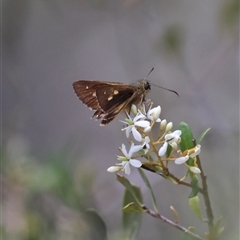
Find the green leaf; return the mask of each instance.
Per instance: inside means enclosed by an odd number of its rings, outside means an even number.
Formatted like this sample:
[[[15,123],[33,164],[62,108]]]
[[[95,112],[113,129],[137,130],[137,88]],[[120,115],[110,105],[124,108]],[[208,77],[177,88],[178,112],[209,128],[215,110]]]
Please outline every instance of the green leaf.
[[[98,214],[94,209],[89,209],[83,214],[85,215],[85,219],[88,225],[88,231],[86,235],[86,239],[97,240],[107,240],[107,229],[105,224],[101,217]]]
[[[209,128],[205,130],[200,136],[197,141],[197,144],[200,144],[203,139],[208,132],[209,132],[211,128]]]
[[[178,127],[178,129],[182,131],[181,137],[180,148],[182,152],[183,152],[188,149],[190,149],[194,147],[193,139],[193,135],[191,130],[189,126],[184,122],[181,122]]]
[[[203,220],[202,213],[201,215],[200,203],[199,198],[198,196],[194,196],[196,197],[189,198],[189,204],[190,208],[194,214],[202,220]]]
[[[139,168],[138,170],[142,178],[149,190],[151,194],[153,205],[155,212],[158,212],[157,204],[156,203],[156,199],[153,192],[152,188],[148,179],[143,170]]]
[[[199,191],[199,183],[198,178],[194,175],[192,178],[191,184],[192,188],[192,190],[189,196],[189,198],[193,198],[193,197],[197,196],[197,195]]]
[[[136,194],[138,193],[135,188],[137,188],[131,184],[128,179],[127,179],[123,176],[119,174],[117,174],[117,180],[131,193],[135,203],[140,207],[142,207],[142,198],[141,194]],[[126,202],[129,203],[131,202]]]
[[[168,144],[166,154],[167,159],[170,155],[172,150],[172,146]]]
[[[181,137],[180,148],[182,152],[183,152],[188,149],[194,148],[193,136],[192,132],[190,128],[185,122],[181,122],[178,127],[182,132]],[[191,158],[190,157],[186,163],[187,165],[192,166],[194,165],[194,160]],[[191,178],[191,173],[190,176]]]
[[[139,204],[139,201],[142,202],[142,195],[140,190],[137,186],[131,185],[131,191],[129,191],[129,188],[125,190],[125,192],[123,200],[123,213],[122,220],[124,235],[124,239],[132,240],[136,239],[138,233],[140,229],[141,222],[142,212],[145,212]],[[134,197],[132,193],[132,192],[134,192]],[[137,203],[136,200],[137,197],[138,201]]]

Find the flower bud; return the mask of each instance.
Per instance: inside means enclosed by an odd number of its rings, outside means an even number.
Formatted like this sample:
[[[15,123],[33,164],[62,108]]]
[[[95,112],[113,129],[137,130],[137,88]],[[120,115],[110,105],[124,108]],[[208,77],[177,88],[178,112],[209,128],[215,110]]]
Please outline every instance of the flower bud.
[[[172,129],[173,125],[173,123],[171,122],[169,122],[166,127],[166,132],[168,132]]]
[[[122,170],[123,167],[121,166],[112,166],[107,169],[108,172],[113,172],[111,173],[117,172],[121,170]]]
[[[167,123],[166,119],[165,119],[161,121],[160,125],[160,129],[161,131],[165,129],[167,124]]]
[[[131,112],[135,115],[137,115],[138,110],[137,109],[136,105],[134,104],[132,104],[131,108]]]
[[[201,172],[201,170],[197,167],[192,166],[188,168],[190,169],[189,170],[192,172],[196,174],[200,174]]]

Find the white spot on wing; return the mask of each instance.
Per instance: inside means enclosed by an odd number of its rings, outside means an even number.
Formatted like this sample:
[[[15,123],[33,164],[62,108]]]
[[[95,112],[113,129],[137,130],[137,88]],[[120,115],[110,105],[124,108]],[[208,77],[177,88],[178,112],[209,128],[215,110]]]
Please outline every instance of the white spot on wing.
[[[93,92],[92,96],[95,97],[96,97],[96,92]]]
[[[119,93],[117,90],[114,90],[113,94],[115,95]]]
[[[111,97],[108,97],[109,102],[113,97],[114,96],[109,96]]]
[[[89,89],[88,85],[87,87],[86,85],[86,89]]]

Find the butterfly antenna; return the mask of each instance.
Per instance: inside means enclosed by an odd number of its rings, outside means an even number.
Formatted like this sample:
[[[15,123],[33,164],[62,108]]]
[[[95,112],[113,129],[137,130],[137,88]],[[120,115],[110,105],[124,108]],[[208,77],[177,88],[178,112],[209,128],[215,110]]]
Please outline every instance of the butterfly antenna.
[[[153,67],[144,79],[145,81],[147,78],[151,73],[154,69],[154,67]]]
[[[171,89],[165,88],[152,83],[151,81],[151,85],[155,86],[162,89],[175,93],[179,98],[179,94],[175,91]]]
[[[151,81],[151,85],[155,86],[162,89],[175,93],[179,98],[179,94],[175,91],[167,88],[162,87],[152,83]],[[147,78],[151,73],[154,69],[154,67],[153,67],[144,79],[145,81]]]

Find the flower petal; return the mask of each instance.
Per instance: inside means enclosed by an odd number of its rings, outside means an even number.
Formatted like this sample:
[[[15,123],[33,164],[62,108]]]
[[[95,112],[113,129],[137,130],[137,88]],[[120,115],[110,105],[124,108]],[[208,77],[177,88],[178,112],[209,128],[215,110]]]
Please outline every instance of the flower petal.
[[[131,172],[129,160],[128,163],[127,161],[125,165],[124,163],[124,168],[125,174],[129,175]]]
[[[145,128],[149,126],[150,126],[150,122],[145,120],[141,120],[136,122],[135,121],[134,125],[140,127]]]
[[[165,140],[168,141],[169,145],[170,144],[174,142],[178,142],[177,143],[181,140],[180,136],[182,132],[181,130],[177,130],[172,133],[166,134],[165,136]]]
[[[181,136],[182,132],[181,130],[175,130],[173,133],[176,138],[179,138]]]
[[[124,156],[128,158],[129,159],[128,153],[127,152],[126,147],[123,143],[122,146],[121,150]]]
[[[142,137],[140,133],[139,133],[135,127],[132,128],[132,133],[135,140],[141,142],[142,141]]]
[[[188,154],[187,156],[180,157],[175,160],[175,164],[179,164],[178,165],[185,163],[189,158]]]
[[[159,105],[158,107],[152,108],[149,112],[148,114],[151,116],[152,116],[153,120],[156,121],[159,117],[161,112],[161,108]]]
[[[141,161],[140,161],[136,159],[130,159],[129,161],[132,166],[138,168],[142,166],[142,165]]]
[[[144,139],[143,145],[144,143],[144,145],[149,143],[150,141],[149,135],[148,137],[147,135]]]
[[[173,133],[168,133],[170,134],[166,134],[164,138],[165,138],[165,141],[172,141],[170,140],[174,139],[174,137]]]
[[[137,145],[135,146],[133,142],[132,144],[129,151],[129,156],[131,159],[132,154],[136,152],[137,152],[142,149],[142,145]]]
[[[168,144],[167,143],[166,141],[161,148],[159,150],[158,155],[161,157],[166,153]]]
[[[151,126],[147,126],[149,127],[144,128],[144,133],[149,133],[151,131],[152,127]]]
[[[134,117],[133,122],[135,123],[140,119],[145,119],[146,117],[144,114],[140,113],[139,113]]]
[[[132,130],[133,125],[132,125],[130,126],[129,126],[125,128],[126,132],[126,136],[128,139]]]

